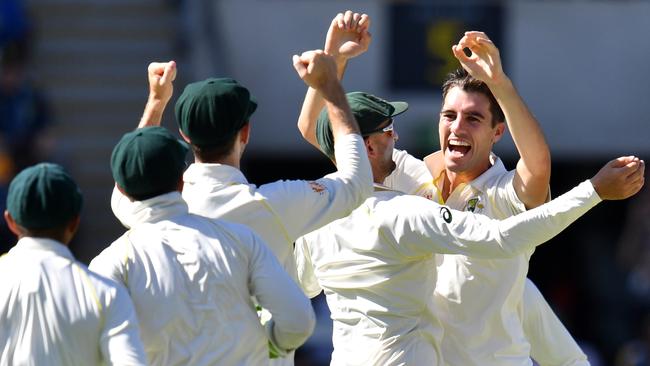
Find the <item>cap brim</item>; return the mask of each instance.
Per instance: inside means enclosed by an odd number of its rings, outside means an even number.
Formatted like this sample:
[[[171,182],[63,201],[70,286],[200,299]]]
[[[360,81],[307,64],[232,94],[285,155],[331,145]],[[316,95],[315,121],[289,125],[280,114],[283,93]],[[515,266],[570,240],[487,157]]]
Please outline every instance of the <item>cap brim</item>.
[[[394,107],[394,111],[390,117],[396,116],[404,112],[408,109],[408,103],[399,101],[395,102],[390,102],[390,104]]]

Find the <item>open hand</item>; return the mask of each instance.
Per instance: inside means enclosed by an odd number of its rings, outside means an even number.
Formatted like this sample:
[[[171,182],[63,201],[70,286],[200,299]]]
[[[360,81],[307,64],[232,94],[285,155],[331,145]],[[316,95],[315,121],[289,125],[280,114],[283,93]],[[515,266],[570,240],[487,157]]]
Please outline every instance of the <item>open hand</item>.
[[[644,161],[634,156],[627,156],[615,159],[607,163],[591,180],[594,187],[599,196],[604,200],[619,200],[628,198],[637,193],[642,187],[644,183]]]
[[[358,56],[367,50],[371,41],[371,36],[368,30],[370,26],[370,17],[366,14],[353,13],[350,9],[344,13],[339,13],[332,21],[327,34],[324,51],[328,54],[344,60]]]

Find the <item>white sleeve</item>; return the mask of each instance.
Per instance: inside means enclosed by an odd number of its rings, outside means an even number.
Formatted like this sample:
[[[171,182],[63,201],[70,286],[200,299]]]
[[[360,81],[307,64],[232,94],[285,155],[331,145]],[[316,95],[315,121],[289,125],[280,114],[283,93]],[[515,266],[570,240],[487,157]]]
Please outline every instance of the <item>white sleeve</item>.
[[[129,228],[133,227],[136,223],[136,218],[135,213],[139,202],[133,202],[127,197],[114,185],[111,197],[111,208],[114,215],[122,224],[124,227]]]
[[[260,238],[251,231],[249,235],[252,246],[252,250],[249,270],[250,274],[249,283],[250,294],[255,297],[260,305],[271,313],[272,318],[266,325],[267,335],[272,343],[277,347],[286,351],[295,349],[304,343],[312,333],[315,325],[315,315],[309,300],[295,282],[283,269],[275,257]]]
[[[531,346],[531,357],[541,366],[588,366],[587,357],[562,323],[557,317],[538,289],[530,280],[526,279],[523,296],[523,326],[525,335]]]
[[[393,160],[397,166],[389,176],[385,178],[383,185],[395,190],[409,194],[417,195],[430,198],[434,188],[433,179],[425,163],[421,160],[414,157],[404,150],[393,149]]]
[[[126,290],[120,284],[115,284],[115,290],[113,293],[107,292],[102,300],[104,307],[103,311],[104,323],[100,340],[100,348],[105,360],[108,365],[147,365],[146,356],[139,332],[139,328],[133,303],[132,302]]]
[[[295,245],[295,256],[299,283],[306,295],[311,298],[316,297],[322,290],[315,275],[309,248],[309,241],[310,235],[297,238]]]
[[[91,271],[116,282],[126,287],[128,287],[126,280],[127,276],[126,272],[127,262],[131,253],[129,246],[130,244],[125,234],[110,245],[94,258],[91,261],[88,267]]]
[[[486,216],[453,210],[413,196],[401,196],[400,198],[408,200],[393,209],[398,211],[393,221],[386,225],[394,227],[396,240],[408,255],[420,255],[433,252],[448,254],[460,254],[482,258],[509,258],[530,249],[547,241],[555,236],[601,201],[590,182],[586,181],[558,198],[536,208],[500,221],[491,219]]]
[[[373,180],[370,166],[362,137],[356,134],[349,134],[337,139],[335,149],[338,171],[315,181],[298,180],[294,181],[280,181],[260,186],[257,193],[265,197],[266,201],[286,229],[291,242],[303,235],[319,228],[330,222],[348,215],[368,197],[373,193]]]

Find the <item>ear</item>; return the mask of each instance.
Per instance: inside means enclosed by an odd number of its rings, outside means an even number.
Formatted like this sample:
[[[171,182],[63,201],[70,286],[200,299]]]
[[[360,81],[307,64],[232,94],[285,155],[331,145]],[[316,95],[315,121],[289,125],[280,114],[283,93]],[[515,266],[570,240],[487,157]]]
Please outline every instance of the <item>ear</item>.
[[[376,152],[376,150],[370,138],[369,137],[364,139],[364,143],[366,148],[367,154],[369,158],[373,156]]]
[[[499,122],[495,127],[495,134],[493,138],[493,144],[497,142],[502,138],[504,133],[505,133],[506,123],[504,122]]]
[[[64,235],[62,239],[64,244],[68,245],[70,242],[74,237],[80,225],[80,215],[77,215],[69,221],[66,225]]]
[[[181,129],[178,129],[179,133],[183,139],[183,140],[189,144],[191,144],[190,139],[183,133]]]
[[[250,126],[249,122],[246,122],[242,127],[239,132],[239,137],[240,141],[244,144],[248,144],[250,136]]]
[[[7,224],[11,232],[18,237],[20,237],[22,233],[22,231],[11,215],[8,211],[9,210],[5,210],[4,213],[4,217]]]

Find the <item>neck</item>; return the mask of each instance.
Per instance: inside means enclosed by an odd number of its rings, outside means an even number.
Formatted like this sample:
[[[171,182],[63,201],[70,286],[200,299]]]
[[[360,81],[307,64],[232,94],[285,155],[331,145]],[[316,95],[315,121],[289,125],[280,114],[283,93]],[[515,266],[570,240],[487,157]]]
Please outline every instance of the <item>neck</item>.
[[[478,174],[474,173],[464,172],[454,172],[446,168],[443,178],[443,185],[441,190],[443,199],[446,201],[453,191],[462,184],[466,184],[472,181],[482,174],[485,170]]]
[[[236,154],[232,153],[224,157],[213,160],[203,160],[198,157],[195,154],[195,163],[219,164],[232,166],[238,169],[240,169],[240,160],[241,160]]]

